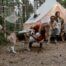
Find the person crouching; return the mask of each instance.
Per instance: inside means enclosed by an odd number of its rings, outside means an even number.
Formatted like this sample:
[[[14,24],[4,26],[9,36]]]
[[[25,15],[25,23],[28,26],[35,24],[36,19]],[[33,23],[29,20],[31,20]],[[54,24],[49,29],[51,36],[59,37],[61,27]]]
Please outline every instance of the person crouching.
[[[46,30],[45,32],[45,26],[43,25],[41,25],[39,31],[40,32],[38,32],[34,35],[31,36],[29,42],[29,47],[31,51],[32,45],[35,41],[36,42],[40,43],[40,48],[42,48],[42,44],[45,38],[45,34]]]
[[[56,21],[55,20],[55,16],[51,16],[50,19],[50,27],[51,35],[54,39],[54,42],[57,43],[57,35],[59,34],[58,25]]]

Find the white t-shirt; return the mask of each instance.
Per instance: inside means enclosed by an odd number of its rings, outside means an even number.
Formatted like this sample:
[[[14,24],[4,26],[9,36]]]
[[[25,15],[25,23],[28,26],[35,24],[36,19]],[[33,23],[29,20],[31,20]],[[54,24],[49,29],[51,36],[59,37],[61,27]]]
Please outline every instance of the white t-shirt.
[[[61,22],[58,22],[54,21],[53,25],[54,29],[57,28],[58,30],[57,35],[59,35],[61,31]]]
[[[61,29],[61,19],[58,18],[58,22],[57,22],[60,29]]]
[[[54,24],[54,28],[58,28],[58,24],[55,20],[53,26]]]
[[[58,32],[58,36],[60,34],[61,30],[61,19],[58,18],[57,26]]]

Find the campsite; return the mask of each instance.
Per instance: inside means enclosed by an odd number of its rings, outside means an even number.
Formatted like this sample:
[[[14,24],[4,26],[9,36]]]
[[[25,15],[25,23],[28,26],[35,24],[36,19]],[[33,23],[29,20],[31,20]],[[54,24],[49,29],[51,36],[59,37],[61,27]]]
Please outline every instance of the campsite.
[[[34,19],[34,15],[30,15],[32,16],[26,21],[24,25],[24,29],[26,29],[27,26],[27,29],[31,27],[29,26],[32,26],[36,24],[37,23],[44,23],[49,22],[50,18],[50,16],[54,15],[56,11],[60,11],[61,15],[61,18],[62,16],[64,20],[66,23],[66,17],[65,12],[66,14],[66,9],[60,4],[55,0],[52,0],[50,4],[50,0],[46,0],[45,3],[42,4],[40,8],[39,6],[39,10],[38,8],[36,12],[37,17],[35,18]],[[45,12],[45,10],[46,10],[46,11]]]
[[[0,10],[1,8],[0,15],[0,66],[66,66],[66,0],[11,0],[13,1],[7,0],[1,0],[0,3]]]

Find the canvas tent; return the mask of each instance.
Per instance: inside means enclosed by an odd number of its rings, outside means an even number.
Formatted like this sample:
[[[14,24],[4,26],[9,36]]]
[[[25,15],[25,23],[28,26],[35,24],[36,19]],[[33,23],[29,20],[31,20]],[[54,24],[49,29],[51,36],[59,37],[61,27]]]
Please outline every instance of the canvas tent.
[[[66,17],[65,12],[66,14],[66,10],[63,6],[62,8],[62,4],[61,6],[56,0],[46,0],[45,3],[42,4],[35,13],[37,14],[36,18],[34,18],[34,14],[32,14],[30,18],[24,23],[24,29],[28,29],[29,28],[37,23],[46,23],[50,21],[50,16],[54,15],[56,11],[60,11],[61,15],[61,16],[64,20],[65,23],[66,21]]]

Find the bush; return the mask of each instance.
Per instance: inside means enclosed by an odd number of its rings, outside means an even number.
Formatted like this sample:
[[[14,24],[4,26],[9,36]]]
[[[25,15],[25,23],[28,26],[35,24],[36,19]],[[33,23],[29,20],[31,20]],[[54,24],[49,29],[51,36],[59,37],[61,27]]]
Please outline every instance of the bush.
[[[3,33],[0,33],[0,45],[6,45],[7,43],[7,42],[6,38],[5,38]]]

